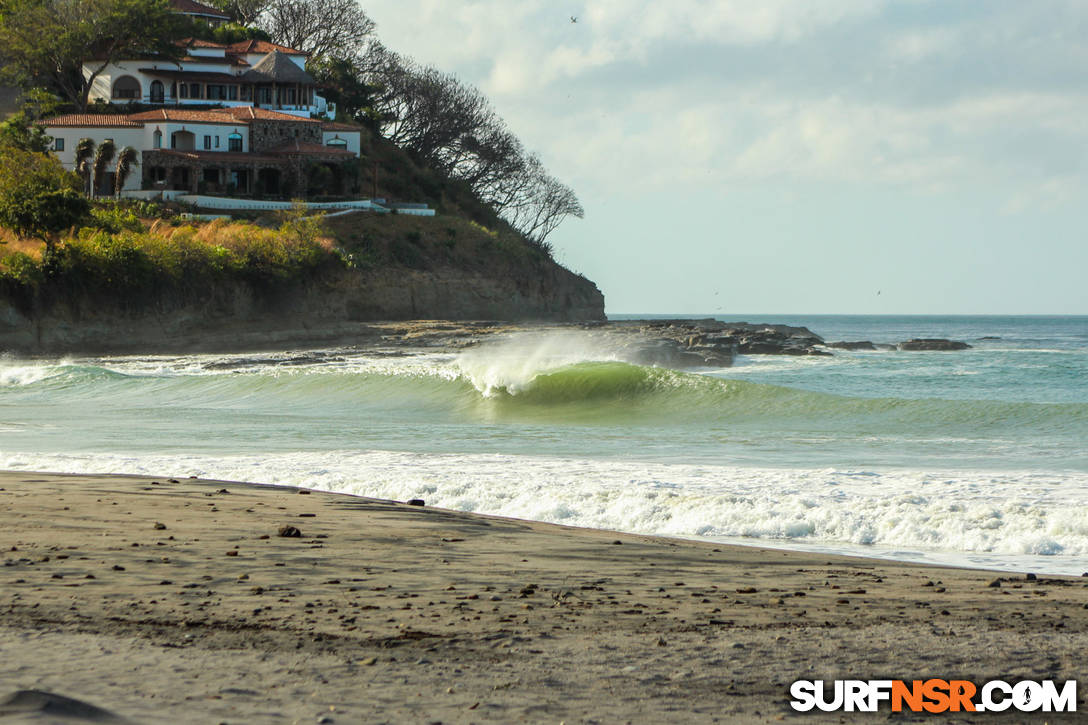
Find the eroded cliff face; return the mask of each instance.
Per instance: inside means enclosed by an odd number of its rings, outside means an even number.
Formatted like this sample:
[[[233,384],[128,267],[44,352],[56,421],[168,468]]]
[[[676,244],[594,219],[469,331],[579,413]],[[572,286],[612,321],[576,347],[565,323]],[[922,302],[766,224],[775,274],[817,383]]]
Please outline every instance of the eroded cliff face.
[[[374,332],[366,323],[377,321],[423,319],[571,322],[604,319],[604,297],[593,283],[552,263],[527,275],[498,277],[456,268],[421,270],[386,268],[368,271],[353,270],[328,273],[298,284],[264,291],[239,283],[209,288],[187,295],[164,295],[133,308],[123,309],[109,300],[79,298],[49,300],[46,292],[36,305],[0,299],[0,353],[31,354],[222,351],[268,349],[307,345],[346,345],[372,340]]]

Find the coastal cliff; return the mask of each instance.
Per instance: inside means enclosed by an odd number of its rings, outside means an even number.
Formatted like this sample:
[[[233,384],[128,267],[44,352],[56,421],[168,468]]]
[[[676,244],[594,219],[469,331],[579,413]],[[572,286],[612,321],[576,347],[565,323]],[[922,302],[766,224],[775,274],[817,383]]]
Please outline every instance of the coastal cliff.
[[[12,353],[101,353],[135,351],[201,351],[262,348],[269,346],[316,344],[350,344],[369,335],[369,321],[420,319],[497,319],[515,321],[574,321],[603,319],[603,296],[592,283],[554,264],[534,278],[492,277],[455,268],[428,270],[384,269],[372,271],[349,271],[323,275],[271,293],[242,283],[207,289],[197,298],[168,295],[141,309],[127,309],[96,299],[69,298],[62,303],[29,309],[0,298],[0,351]]]
[[[518,239],[498,235],[463,219],[381,217],[359,214],[329,220],[329,226],[347,262],[334,264],[333,258],[309,272],[271,281],[243,277],[191,280],[182,285],[143,284],[135,294],[114,286],[45,280],[33,295],[26,290],[0,289],[0,352],[24,354],[222,351],[313,344],[351,344],[370,336],[369,322],[419,319],[569,322],[604,320],[604,297],[591,281],[570,271]]]

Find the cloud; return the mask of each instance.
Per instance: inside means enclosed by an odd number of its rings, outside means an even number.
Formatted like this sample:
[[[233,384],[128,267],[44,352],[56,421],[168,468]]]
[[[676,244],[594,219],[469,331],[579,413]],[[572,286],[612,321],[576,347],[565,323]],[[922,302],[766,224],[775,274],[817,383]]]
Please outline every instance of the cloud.
[[[608,2],[594,2],[587,15],[594,30],[609,37],[626,36],[634,47],[659,41],[704,42],[709,40],[730,45],[750,45],[772,42],[789,44],[833,26],[872,15],[884,3],[877,0],[824,0],[820,2],[800,3],[790,0],[727,0],[716,2],[697,0],[674,0],[668,3],[612,0]]]
[[[728,186],[763,180],[880,184],[929,191],[996,183],[1019,188],[1009,209],[1074,197],[1086,184],[1088,134],[1082,122],[1088,111],[1080,75],[1088,56],[1081,39],[1088,24],[1088,7],[1072,2],[1023,3],[999,0],[984,5],[964,0],[893,2],[882,0],[760,0],[676,0],[670,3],[606,0],[560,5],[542,0],[503,4],[494,0],[448,3],[437,0],[380,0],[367,5],[388,45],[456,73],[485,91],[528,147],[538,150],[553,172],[574,184],[625,191],[658,191],[688,184]]]

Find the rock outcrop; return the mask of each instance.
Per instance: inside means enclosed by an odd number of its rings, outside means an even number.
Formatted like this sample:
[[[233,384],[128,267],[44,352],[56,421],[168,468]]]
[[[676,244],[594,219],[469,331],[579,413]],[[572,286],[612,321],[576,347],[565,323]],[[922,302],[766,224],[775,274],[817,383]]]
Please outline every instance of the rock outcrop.
[[[631,362],[679,368],[702,367],[726,367],[731,365],[736,355],[831,355],[817,346],[824,344],[822,338],[803,327],[751,324],[744,322],[723,322],[712,319],[692,320],[675,319],[667,320],[609,321],[608,327],[613,335],[626,336],[627,340],[622,348]]]
[[[898,344],[898,349],[905,351],[952,351],[968,349],[973,347],[965,342],[939,338],[915,338]]]
[[[860,350],[869,351],[873,351],[878,349],[876,345],[870,341],[837,341],[824,344],[829,348],[855,351]]]

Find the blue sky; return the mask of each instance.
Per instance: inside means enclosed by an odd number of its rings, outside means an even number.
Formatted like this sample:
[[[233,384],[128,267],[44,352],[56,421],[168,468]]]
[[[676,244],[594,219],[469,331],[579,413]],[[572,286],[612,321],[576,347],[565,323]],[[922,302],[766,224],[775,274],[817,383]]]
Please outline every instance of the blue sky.
[[[551,237],[561,262],[599,283],[611,313],[861,313],[1088,314],[1088,204],[1088,3],[1070,1],[852,0],[697,0],[559,2],[544,0],[369,0],[363,4],[387,46],[453,73],[484,91],[527,147],[538,152],[550,170],[577,191],[587,211],[585,220],[569,220]]]

